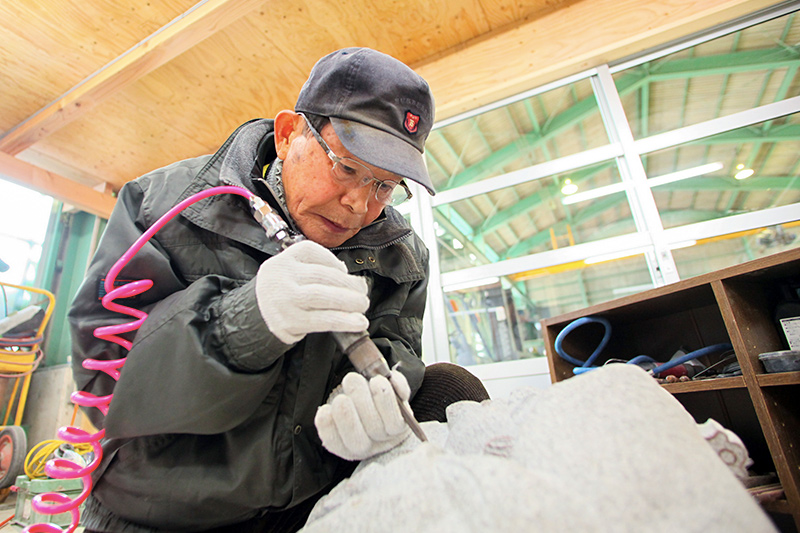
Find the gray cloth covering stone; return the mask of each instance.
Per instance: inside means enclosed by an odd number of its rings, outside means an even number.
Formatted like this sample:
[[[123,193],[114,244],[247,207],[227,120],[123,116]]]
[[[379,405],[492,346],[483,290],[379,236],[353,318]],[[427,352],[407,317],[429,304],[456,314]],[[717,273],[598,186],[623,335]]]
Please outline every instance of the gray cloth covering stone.
[[[362,463],[354,474],[317,503],[302,531],[308,533],[337,531],[461,533],[512,532],[739,532],[753,533],[777,531],[770,520],[698,431],[696,423],[681,404],[638,367],[631,365],[610,365],[543,389],[520,388],[506,398],[481,402],[460,402],[447,409],[448,423],[428,422],[422,425],[430,441],[424,444],[412,437],[393,450]]]

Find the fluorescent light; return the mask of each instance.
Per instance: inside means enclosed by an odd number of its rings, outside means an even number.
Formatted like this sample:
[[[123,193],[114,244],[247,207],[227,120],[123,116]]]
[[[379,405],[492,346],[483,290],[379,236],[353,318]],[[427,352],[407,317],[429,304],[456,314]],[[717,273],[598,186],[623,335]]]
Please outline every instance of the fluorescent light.
[[[648,179],[646,183],[649,187],[653,187],[702,175],[721,170],[725,166],[720,162],[714,162]],[[611,194],[624,191],[626,187],[625,183],[621,182],[610,185],[571,195],[562,199],[562,204],[569,205]]]
[[[580,193],[578,193],[562,198],[562,204],[569,205],[580,202],[623,191],[626,189],[625,183],[621,182],[610,185],[601,187]]]
[[[661,185],[695,177],[721,170],[725,166],[720,162],[715,162],[671,173],[648,179],[647,183],[650,188]]]

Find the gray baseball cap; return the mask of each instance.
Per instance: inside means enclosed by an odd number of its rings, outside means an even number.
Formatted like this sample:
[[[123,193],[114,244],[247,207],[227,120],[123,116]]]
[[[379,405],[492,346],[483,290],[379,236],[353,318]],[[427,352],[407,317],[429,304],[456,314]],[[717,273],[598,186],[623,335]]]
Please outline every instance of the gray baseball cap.
[[[434,113],[434,100],[427,82],[406,65],[390,56],[368,48],[345,48],[325,56],[316,63],[301,90],[294,111],[325,116],[329,118],[336,133],[346,149],[365,162],[421,184],[431,195],[435,194],[423,157],[425,143],[433,123]]]

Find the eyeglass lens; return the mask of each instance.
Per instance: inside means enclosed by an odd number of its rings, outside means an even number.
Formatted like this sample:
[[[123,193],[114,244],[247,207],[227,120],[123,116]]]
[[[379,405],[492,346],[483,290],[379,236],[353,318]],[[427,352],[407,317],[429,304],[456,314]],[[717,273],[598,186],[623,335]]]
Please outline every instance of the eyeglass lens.
[[[370,184],[375,188],[375,196],[378,201],[387,205],[395,205],[404,201],[409,197],[406,191],[397,181],[389,180],[380,180],[374,177],[369,169],[356,161],[346,158],[340,158],[333,166],[334,175],[339,181],[350,184],[354,184],[360,187]]]
[[[305,115],[302,115],[315,138],[333,162],[333,175],[338,181],[360,187],[368,185],[372,182],[371,186],[375,188],[375,198],[381,203],[388,205],[396,205],[412,197],[407,188],[392,180],[378,180],[368,167],[354,160],[337,156],[324,141]]]

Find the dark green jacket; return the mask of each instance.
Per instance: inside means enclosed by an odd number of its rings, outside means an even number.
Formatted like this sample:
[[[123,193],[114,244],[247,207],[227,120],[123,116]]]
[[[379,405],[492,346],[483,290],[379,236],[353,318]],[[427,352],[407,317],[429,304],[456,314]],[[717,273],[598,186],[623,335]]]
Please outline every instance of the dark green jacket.
[[[317,408],[352,367],[328,334],[311,334],[295,345],[284,345],[265,326],[256,303],[254,279],[260,264],[275,252],[252,217],[245,199],[231,194],[212,196],[187,208],[155,234],[118,276],[119,280],[153,279],[154,287],[125,303],[150,315],[134,336],[131,352],[93,336],[95,327],[134,320],[103,308],[97,295],[108,270],[138,237],[172,207],[194,193],[220,184],[221,167],[227,182],[254,189],[250,179],[257,145],[266,146],[267,161],[275,157],[272,139],[272,121],[259,119],[241,126],[214,155],[179,162],[136,179],[123,187],[98,249],[69,313],[73,342],[73,372],[78,389],[99,395],[114,394],[107,418],[91,407],[88,411],[97,427],[105,427],[104,458],[93,494],[109,514],[145,526],[169,530],[203,529],[245,520],[264,510],[292,507],[327,485],[340,460],[322,448],[313,420]],[[370,288],[369,333],[392,366],[398,361],[414,392],[419,388],[424,371],[421,355],[421,327],[427,287],[428,250],[399,213],[388,207],[380,218],[334,251],[353,274],[367,276]],[[80,366],[85,359],[114,359],[127,357],[119,381]],[[81,524],[92,526],[92,516],[84,516]]]

